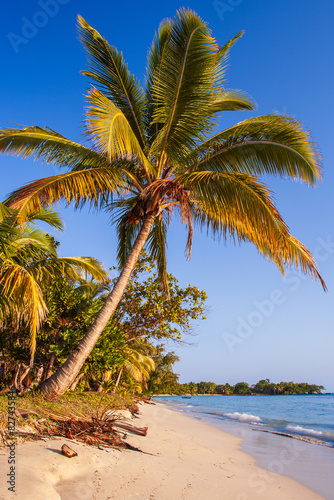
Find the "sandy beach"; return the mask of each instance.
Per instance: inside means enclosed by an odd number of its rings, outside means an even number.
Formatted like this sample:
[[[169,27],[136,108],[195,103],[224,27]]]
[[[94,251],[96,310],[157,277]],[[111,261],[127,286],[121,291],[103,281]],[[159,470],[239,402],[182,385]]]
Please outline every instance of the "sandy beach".
[[[64,439],[23,443],[16,448],[16,493],[11,493],[7,491],[8,450],[0,449],[0,500],[18,498],[24,500],[98,500],[117,499],[122,500],[141,499],[145,500],[198,499],[250,500],[254,499],[279,500],[314,500],[323,498],[292,479],[269,472],[257,466],[255,459],[240,450],[240,439],[221,430],[168,409],[161,404],[140,406],[140,417],[132,422],[136,425],[149,427],[147,438],[128,434],[128,441],[146,453],[113,450],[108,452]],[[59,450],[66,441],[79,455],[70,459],[63,456]]]

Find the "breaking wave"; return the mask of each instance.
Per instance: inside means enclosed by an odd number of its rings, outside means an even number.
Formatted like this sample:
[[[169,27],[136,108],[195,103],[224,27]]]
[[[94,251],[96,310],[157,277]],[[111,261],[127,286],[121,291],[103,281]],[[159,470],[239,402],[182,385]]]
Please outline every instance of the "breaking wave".
[[[235,412],[233,413],[224,413],[223,416],[230,419],[235,420],[237,420],[241,422],[254,423],[261,423],[262,421],[260,417],[251,414]]]
[[[286,428],[286,430],[292,432],[296,434],[310,436],[315,437],[319,437],[323,436],[324,433],[320,431],[317,431],[313,429],[304,428],[304,427],[297,425],[288,425]]]

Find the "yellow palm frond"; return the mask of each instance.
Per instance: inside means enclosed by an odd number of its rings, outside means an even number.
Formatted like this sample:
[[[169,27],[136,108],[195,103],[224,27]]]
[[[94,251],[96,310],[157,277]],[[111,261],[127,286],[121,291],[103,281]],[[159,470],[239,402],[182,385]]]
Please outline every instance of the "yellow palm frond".
[[[16,264],[4,262],[1,267],[0,282],[0,289],[9,302],[9,304],[15,304],[15,307],[18,312],[18,320],[23,319],[28,326],[31,334],[30,345],[32,354],[34,353],[36,345],[36,334],[48,312],[40,287],[32,275],[22,266]]]
[[[106,153],[109,161],[122,158],[129,159],[137,158],[140,164],[145,168],[146,172],[150,172],[152,169],[151,165],[141,148],[137,138],[123,112],[107,97],[100,91],[94,88],[87,94],[88,108],[85,122],[86,128],[86,135],[93,140],[98,151],[103,154]]]
[[[19,211],[18,220],[25,220],[28,213],[35,211],[41,210],[63,199],[68,203],[74,202],[75,208],[80,208],[86,201],[97,207],[112,195],[121,195],[122,189],[126,189],[127,185],[126,181],[122,178],[122,168],[116,165],[114,168],[106,167],[80,171],[74,171],[40,179],[32,182],[15,191],[7,200],[9,206]]]

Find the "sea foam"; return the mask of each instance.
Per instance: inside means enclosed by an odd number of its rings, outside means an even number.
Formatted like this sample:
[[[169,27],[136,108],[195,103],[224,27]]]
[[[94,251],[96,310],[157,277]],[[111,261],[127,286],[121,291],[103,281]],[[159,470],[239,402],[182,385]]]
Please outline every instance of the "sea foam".
[[[297,425],[288,425],[286,428],[286,430],[293,432],[297,434],[303,435],[307,435],[315,437],[319,437],[323,435],[323,432],[312,429],[305,428],[301,426]]]
[[[251,414],[235,412],[233,413],[224,413],[223,416],[230,419],[237,420],[241,422],[258,423],[262,422],[260,417]]]

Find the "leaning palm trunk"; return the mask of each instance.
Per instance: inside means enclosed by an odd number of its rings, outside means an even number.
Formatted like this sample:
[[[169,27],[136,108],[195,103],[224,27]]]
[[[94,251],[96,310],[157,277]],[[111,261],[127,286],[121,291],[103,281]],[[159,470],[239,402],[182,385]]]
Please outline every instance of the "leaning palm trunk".
[[[43,382],[39,388],[44,397],[49,400],[55,399],[64,393],[73,383],[84,363],[90,354],[108,322],[112,316],[127,286],[132,273],[154,223],[155,215],[150,213],[144,220],[142,228],[139,232],[134,245],[130,253],[119,277],[113,289],[99,313],[92,326],[75,350],[66,361],[50,378]]]

